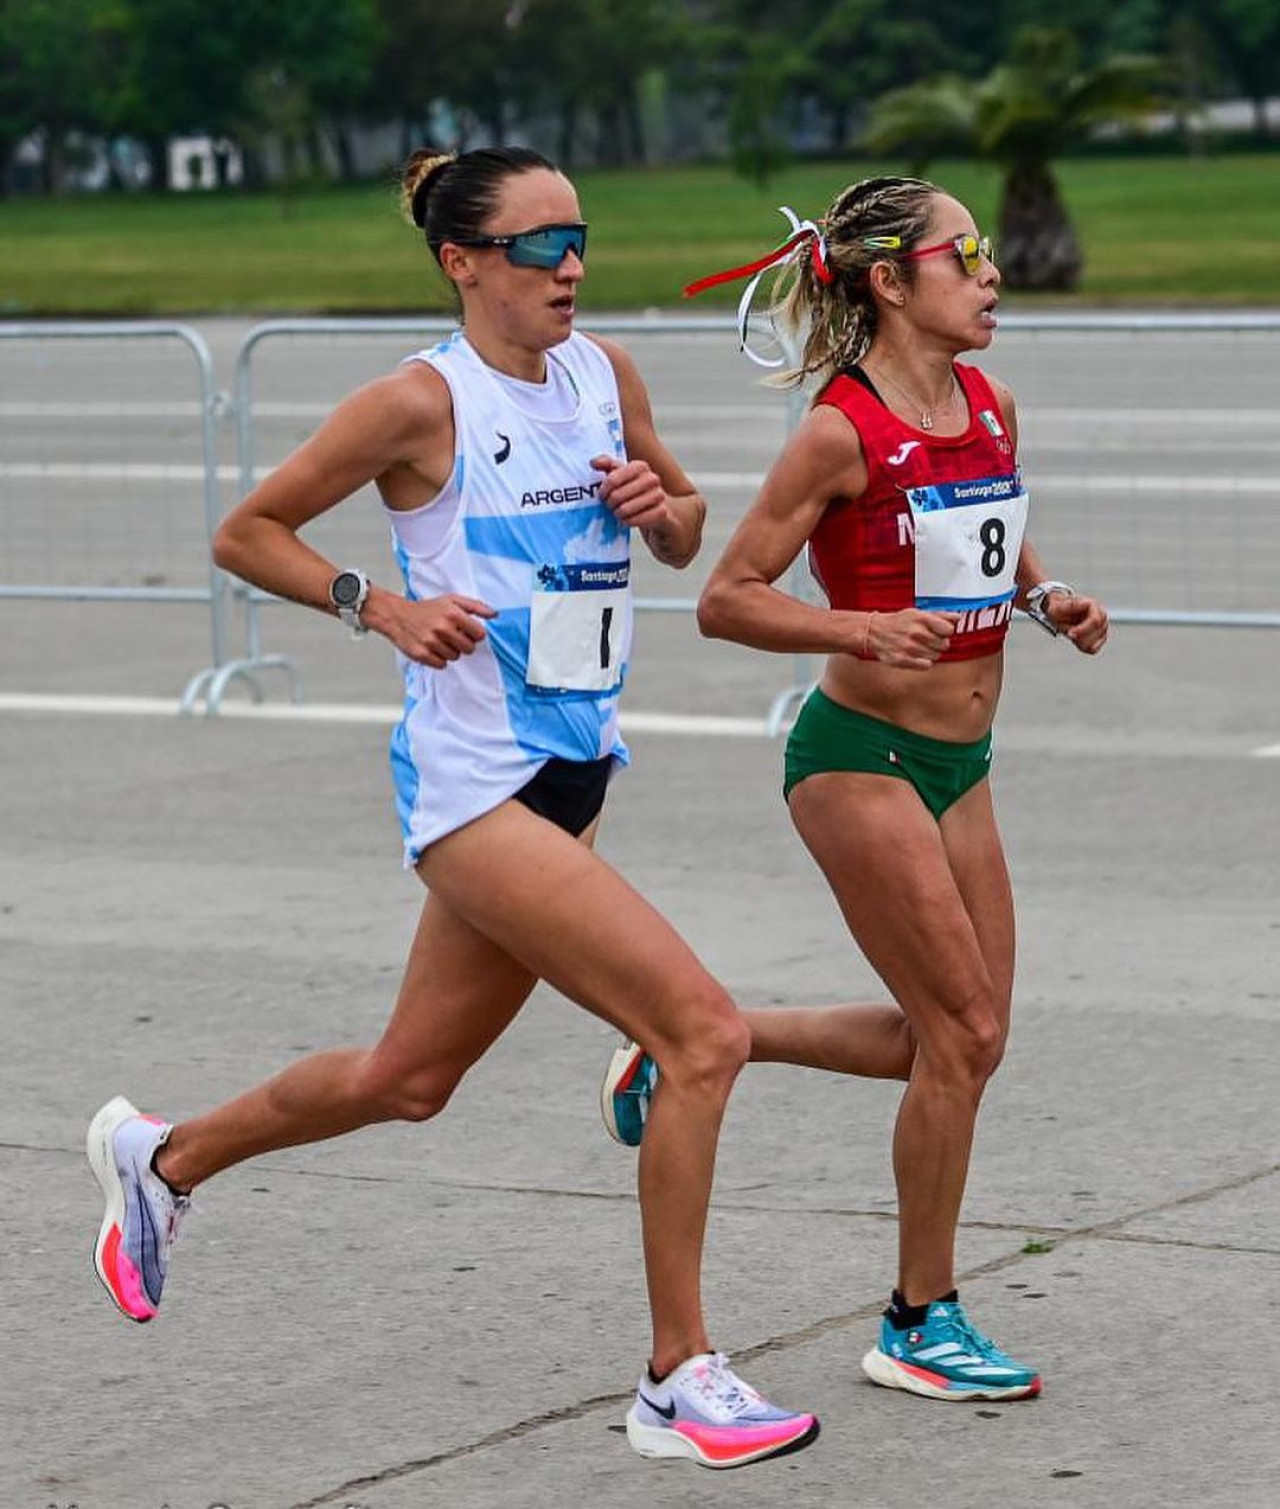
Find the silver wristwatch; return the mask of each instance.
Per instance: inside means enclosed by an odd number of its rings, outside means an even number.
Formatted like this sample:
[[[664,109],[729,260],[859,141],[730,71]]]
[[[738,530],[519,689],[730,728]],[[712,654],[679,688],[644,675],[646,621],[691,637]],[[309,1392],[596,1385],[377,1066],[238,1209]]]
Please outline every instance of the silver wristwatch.
[[[1025,611],[1028,616],[1053,637],[1058,637],[1062,632],[1049,616],[1046,607],[1046,600],[1050,594],[1056,592],[1071,596],[1078,595],[1075,588],[1068,584],[1059,581],[1045,580],[1029,588],[1026,594]]]
[[[363,572],[353,569],[344,569],[335,576],[329,585],[329,598],[342,622],[358,637],[369,631],[362,621],[360,615],[370,591],[370,581]]]

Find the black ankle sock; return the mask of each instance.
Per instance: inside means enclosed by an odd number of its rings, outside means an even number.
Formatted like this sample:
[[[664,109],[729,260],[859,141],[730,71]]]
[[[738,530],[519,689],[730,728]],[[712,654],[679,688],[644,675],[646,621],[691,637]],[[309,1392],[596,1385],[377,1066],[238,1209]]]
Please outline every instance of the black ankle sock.
[[[958,1299],[958,1291],[954,1289],[935,1300],[922,1305],[912,1306],[907,1304],[899,1290],[893,1290],[890,1303],[884,1314],[895,1330],[906,1330],[921,1326],[925,1322],[931,1303],[955,1303]]]
[[[647,1365],[646,1370],[649,1380],[655,1385],[660,1385],[670,1374],[670,1370],[660,1375],[656,1374],[650,1361]]]

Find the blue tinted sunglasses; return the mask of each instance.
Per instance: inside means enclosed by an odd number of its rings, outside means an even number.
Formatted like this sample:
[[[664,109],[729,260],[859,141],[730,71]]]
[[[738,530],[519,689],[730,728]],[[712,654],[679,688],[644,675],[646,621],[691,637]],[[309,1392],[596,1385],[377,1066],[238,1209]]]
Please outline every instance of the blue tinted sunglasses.
[[[523,232],[498,236],[480,236],[470,239],[452,238],[460,245],[479,247],[500,247],[504,249],[508,261],[517,266],[558,269],[567,253],[571,250],[580,261],[584,260],[587,237],[587,223],[579,222],[539,226]]]

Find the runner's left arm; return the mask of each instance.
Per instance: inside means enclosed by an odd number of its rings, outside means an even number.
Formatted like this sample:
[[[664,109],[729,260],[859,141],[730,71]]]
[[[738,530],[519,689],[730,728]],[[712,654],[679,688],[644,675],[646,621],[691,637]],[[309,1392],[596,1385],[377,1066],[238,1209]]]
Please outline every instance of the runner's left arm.
[[[627,462],[605,457],[593,458],[593,464],[606,473],[601,495],[620,521],[640,530],[650,552],[662,563],[679,569],[689,564],[699,551],[706,512],[705,501],[657,434],[647,390],[630,355],[614,341],[592,336],[613,364],[620,397]]]
[[[1097,654],[1107,640],[1108,620],[1105,608],[1095,599],[1076,593],[1050,591],[1044,601],[1044,611],[1059,631],[1084,653]],[[1015,605],[1025,609],[1029,590],[1050,577],[1029,537],[1024,537],[1017,564]],[[1000,381],[987,377],[999,402],[1005,427],[1013,442],[1016,456],[1018,429],[1016,406],[1011,390]]]

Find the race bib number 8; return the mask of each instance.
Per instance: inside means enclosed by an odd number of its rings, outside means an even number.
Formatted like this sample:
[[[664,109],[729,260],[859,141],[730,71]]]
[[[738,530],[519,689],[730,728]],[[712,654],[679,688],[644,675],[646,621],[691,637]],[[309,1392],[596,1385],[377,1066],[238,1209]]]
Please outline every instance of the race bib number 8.
[[[582,692],[608,692],[621,684],[623,648],[630,612],[629,562],[596,564],[544,565],[536,571],[531,602],[529,655],[526,676],[527,685],[547,691]]]
[[[953,609],[961,611],[1009,600],[1016,590],[1016,569],[1026,524],[1028,500],[1017,475],[913,488],[908,493],[914,533],[916,606],[923,609]]]

